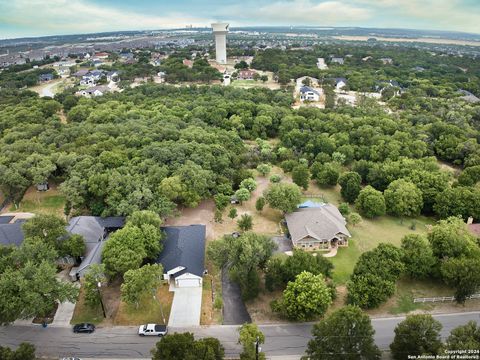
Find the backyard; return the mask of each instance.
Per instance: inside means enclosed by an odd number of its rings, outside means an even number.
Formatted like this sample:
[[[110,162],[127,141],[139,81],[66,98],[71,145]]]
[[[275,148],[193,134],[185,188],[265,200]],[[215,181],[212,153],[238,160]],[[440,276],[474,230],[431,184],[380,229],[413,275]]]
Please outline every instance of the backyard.
[[[54,214],[63,217],[64,215],[65,198],[59,191],[56,184],[50,182],[50,190],[42,192],[38,191],[32,185],[26,192],[18,205],[12,204],[8,207],[5,208],[5,211],[16,212],[25,212],[49,214]]]

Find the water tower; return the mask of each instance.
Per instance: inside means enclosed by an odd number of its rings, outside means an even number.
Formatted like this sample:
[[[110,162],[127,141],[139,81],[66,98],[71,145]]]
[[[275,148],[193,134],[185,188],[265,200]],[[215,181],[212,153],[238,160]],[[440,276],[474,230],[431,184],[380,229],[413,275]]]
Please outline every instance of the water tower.
[[[229,23],[213,23],[212,26],[213,33],[215,37],[216,49],[216,59],[217,63],[222,64],[226,64],[227,60],[226,47],[226,36],[229,30]]]

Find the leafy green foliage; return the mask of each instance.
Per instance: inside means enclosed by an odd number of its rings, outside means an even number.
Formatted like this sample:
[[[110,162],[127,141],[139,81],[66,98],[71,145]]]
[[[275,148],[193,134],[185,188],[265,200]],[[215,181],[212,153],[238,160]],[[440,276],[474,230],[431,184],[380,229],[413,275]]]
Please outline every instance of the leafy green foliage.
[[[122,300],[131,305],[134,305],[138,308],[139,301],[145,293],[152,292],[155,294],[161,282],[163,273],[163,269],[162,265],[156,264],[152,265],[148,264],[136,269],[128,270],[124,275],[124,281],[121,287],[121,292]]]
[[[403,251],[390,244],[386,244],[382,243],[376,248],[361,255],[355,266],[353,274],[350,280],[347,284],[348,296],[348,301],[353,304],[363,308],[372,308],[376,307],[389,298],[395,292],[395,283],[405,269],[403,262]]]
[[[253,225],[253,219],[251,215],[247,214],[242,214],[240,218],[237,222],[237,224],[240,230],[243,231],[248,231],[252,229]]]
[[[386,211],[386,206],[384,197],[381,192],[376,190],[372,186],[367,186],[361,190],[356,200],[355,205],[361,214],[368,218],[372,218],[384,215]]]
[[[467,324],[459,326],[455,328],[451,331],[449,336],[446,341],[446,348],[449,350],[478,350],[480,347],[480,329],[475,321],[469,321]]]
[[[386,206],[388,213],[397,216],[406,216],[413,217],[419,215],[423,205],[423,199],[420,190],[412,183],[402,179],[400,179],[392,182],[384,192]]]
[[[41,238],[45,242],[55,248],[60,248],[60,239],[67,234],[65,227],[66,225],[66,221],[54,215],[40,214],[29,219],[22,225],[22,229],[26,238]]]
[[[272,184],[265,190],[263,195],[270,207],[280,210],[284,212],[293,212],[301,200],[301,193],[300,188],[295,184],[280,183],[276,184]]]
[[[341,187],[341,195],[346,201],[350,203],[354,203],[361,189],[361,176],[355,172],[351,171],[343,174],[339,177],[338,182]]]
[[[274,242],[266,236],[260,235],[251,232],[247,232],[236,238],[232,236],[227,236],[210,243],[207,248],[207,256],[219,267],[228,266],[230,277],[239,284],[244,298],[249,299],[254,298],[258,295],[259,287],[259,280],[257,272],[258,269],[264,269],[276,246]]]
[[[429,242],[425,236],[416,234],[410,234],[403,237],[401,243],[401,247],[403,251],[403,262],[405,265],[405,271],[411,278],[427,278],[432,274],[432,270],[436,263],[436,260]]]
[[[240,355],[240,360],[256,360],[256,346],[257,340],[259,345],[265,343],[265,337],[263,333],[259,330],[257,325],[252,323],[246,323],[239,328],[239,338],[238,343],[242,345],[243,349],[242,353]],[[263,352],[259,352],[258,357],[259,360],[265,360],[265,355]]]
[[[435,355],[439,354],[442,345],[440,337],[440,332],[442,325],[438,321],[433,319],[431,315],[423,314],[417,315],[410,315],[395,328],[395,335],[394,340],[390,346],[393,359],[398,360],[402,360],[409,356],[431,355]]]
[[[102,264],[92,264],[86,273],[83,279],[83,285],[85,302],[88,306],[93,308],[99,305],[101,300],[100,296],[101,296],[99,287],[98,286],[100,282],[100,286],[106,282],[105,270],[105,266]]]
[[[374,342],[374,330],[371,324],[371,320],[367,314],[363,313],[361,309],[355,306],[348,305],[332,313],[327,317],[314,325],[312,332],[313,338],[309,342],[306,352],[311,360],[334,360],[340,358],[347,360],[366,359],[379,359],[382,354]]]
[[[262,196],[260,197],[258,197],[255,203],[256,210],[260,212],[262,211],[266,203],[266,201],[264,197]]]
[[[464,303],[467,297],[475,293],[480,286],[480,257],[468,258],[460,257],[462,258],[453,258],[445,260],[441,265],[441,275],[446,284],[454,288],[455,288],[455,298],[457,302]]]
[[[69,255],[75,258],[77,258],[84,255],[86,249],[86,245],[83,236],[76,234],[70,236],[66,239],[60,242],[60,255]]]
[[[187,332],[185,333],[179,333],[169,334],[163,337],[160,341],[156,343],[155,347],[152,351],[152,360],[158,360],[224,360],[224,349],[218,339],[210,337],[195,340],[193,334]]]
[[[301,164],[297,166],[292,170],[292,179],[294,183],[301,187],[305,190],[307,190],[309,186],[310,174],[310,172],[307,165],[303,164]]]
[[[322,274],[317,275],[304,271],[297,275],[295,280],[288,283],[279,304],[279,308],[288,318],[301,321],[305,321],[310,320],[317,316],[324,314],[332,301],[331,293],[325,281],[325,279]]]
[[[22,342],[15,351],[8,347],[0,346],[0,359],[5,360],[36,360],[35,350],[35,346],[29,343]]]

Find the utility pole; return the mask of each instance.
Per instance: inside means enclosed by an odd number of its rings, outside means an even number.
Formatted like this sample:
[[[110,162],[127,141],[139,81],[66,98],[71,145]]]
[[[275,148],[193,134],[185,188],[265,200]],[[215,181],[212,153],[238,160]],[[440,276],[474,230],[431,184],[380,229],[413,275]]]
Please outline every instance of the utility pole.
[[[99,297],[101,305],[104,318],[107,318],[105,309],[103,301],[102,296],[100,289],[101,289],[101,284],[100,280],[97,284],[98,294],[99,292]]]

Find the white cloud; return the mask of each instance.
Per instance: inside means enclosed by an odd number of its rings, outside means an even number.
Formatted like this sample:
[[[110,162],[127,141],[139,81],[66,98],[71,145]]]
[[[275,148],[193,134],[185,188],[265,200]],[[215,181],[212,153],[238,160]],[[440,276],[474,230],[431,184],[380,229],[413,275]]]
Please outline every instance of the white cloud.
[[[0,1],[0,23],[30,30],[36,33],[41,32],[46,34],[69,33],[77,32],[82,33],[119,30],[154,29],[177,27],[183,27],[188,24],[196,26],[204,26],[210,23],[208,19],[177,13],[172,13],[159,15],[153,14],[143,14],[124,11],[110,7],[94,4],[84,0],[17,0],[6,2]]]
[[[236,12],[232,6],[229,10],[230,13],[235,14],[235,17],[239,18],[239,22],[253,24],[271,24],[288,25],[292,24],[309,25],[324,25],[328,26],[339,25],[354,25],[370,18],[371,14],[368,9],[352,5],[344,1],[328,0],[330,1],[296,0],[291,1],[283,0],[254,9],[242,9],[238,6]]]
[[[356,0],[357,2],[368,6],[377,10],[378,18],[381,19],[382,11],[389,11],[386,17],[387,21],[387,26],[415,27],[415,23],[431,29],[468,31],[480,33],[480,2],[476,5],[467,5],[461,0],[405,0],[401,1],[397,0]],[[409,23],[406,26],[405,22]]]

